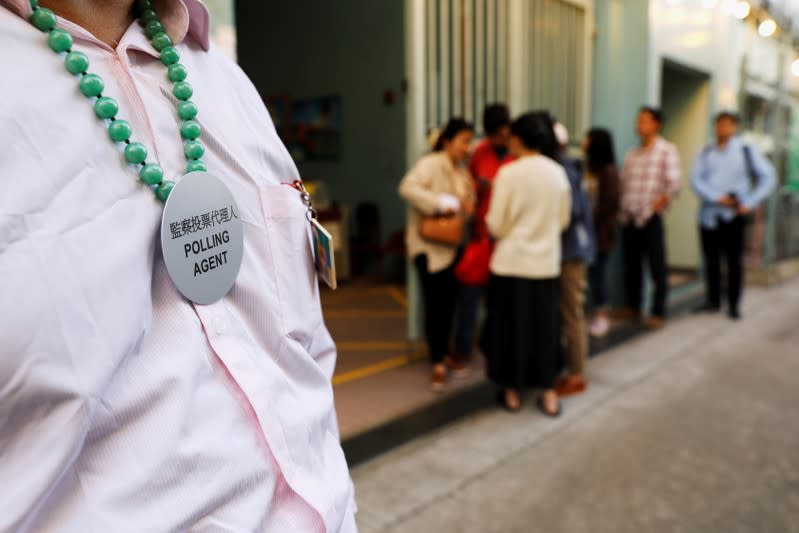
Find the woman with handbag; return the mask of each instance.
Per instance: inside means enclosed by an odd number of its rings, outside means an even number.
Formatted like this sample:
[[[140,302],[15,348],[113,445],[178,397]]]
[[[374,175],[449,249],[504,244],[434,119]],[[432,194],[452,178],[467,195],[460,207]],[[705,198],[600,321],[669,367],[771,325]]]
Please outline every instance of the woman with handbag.
[[[459,285],[453,273],[463,235],[465,220],[473,212],[475,195],[469,172],[465,165],[474,133],[473,126],[462,119],[452,118],[442,131],[432,153],[422,157],[400,183],[399,194],[409,205],[406,234],[406,245],[420,278],[423,295],[425,336],[433,365],[432,386],[434,391],[442,390],[446,382],[448,368],[455,371],[464,370],[464,365],[449,355],[452,330]]]
[[[537,401],[540,410],[549,416],[559,416],[560,406],[555,387],[559,369],[560,321],[558,280],[561,262],[561,233],[569,224],[571,212],[571,190],[565,171],[557,161],[554,125],[547,112],[525,114],[513,123],[510,149],[518,159],[502,168],[497,176],[486,221],[489,230],[497,242],[491,262],[491,278],[488,294],[488,316],[483,338],[483,350],[488,359],[488,376],[501,388],[499,399],[510,411],[518,411],[521,406],[520,393],[529,386],[543,390]]]

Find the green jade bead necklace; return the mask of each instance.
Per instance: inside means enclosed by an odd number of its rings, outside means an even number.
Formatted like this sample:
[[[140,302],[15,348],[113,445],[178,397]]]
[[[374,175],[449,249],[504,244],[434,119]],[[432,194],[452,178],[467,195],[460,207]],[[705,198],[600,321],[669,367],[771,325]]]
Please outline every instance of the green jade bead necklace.
[[[47,34],[47,44],[56,54],[63,55],[65,68],[71,75],[80,76],[79,89],[84,96],[93,100],[93,109],[98,119],[106,121],[109,139],[115,143],[125,143],[124,158],[130,164],[139,166],[138,174],[140,181],[150,187],[161,202],[165,202],[176,183],[164,179],[164,170],[157,162],[147,162],[148,150],[141,142],[130,141],[133,134],[130,122],[116,118],[120,107],[114,99],[103,95],[105,86],[102,77],[88,72],[90,64],[88,57],[82,52],[72,50],[73,40],[69,33],[57,27],[57,17],[52,10],[40,7],[37,0],[29,0],[33,12],[29,20],[36,28]],[[139,22],[154,49],[160,54],[160,60],[167,68],[167,77],[173,84],[172,94],[178,99],[177,110],[178,117],[183,121],[179,131],[184,147],[184,154],[188,162],[185,172],[207,171],[207,167],[201,159],[206,149],[199,140],[202,132],[199,123],[195,120],[198,110],[196,105],[190,100],[193,94],[193,87],[185,80],[188,76],[186,67],[179,63],[180,55],[153,8],[150,0],[137,0],[136,5]]]

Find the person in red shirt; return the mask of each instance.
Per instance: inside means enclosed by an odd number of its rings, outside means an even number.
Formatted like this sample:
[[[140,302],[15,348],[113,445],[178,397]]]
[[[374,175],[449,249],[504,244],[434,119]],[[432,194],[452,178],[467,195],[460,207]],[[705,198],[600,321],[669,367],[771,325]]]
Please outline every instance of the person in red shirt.
[[[514,160],[508,149],[508,144],[510,137],[510,114],[508,108],[503,104],[494,104],[486,107],[483,114],[483,124],[486,136],[475,149],[469,166],[478,194],[478,201],[474,219],[474,231],[473,238],[480,238],[488,235],[485,220],[490,202],[492,184],[501,166]]]
[[[486,138],[475,148],[469,167],[474,181],[478,199],[473,221],[471,239],[476,240],[489,237],[485,219],[490,202],[492,184],[501,166],[514,160],[508,149],[511,119],[508,107],[503,104],[493,104],[486,107],[483,114],[483,125]],[[455,355],[450,359],[452,370],[464,370],[473,350],[479,304],[482,293],[482,286],[463,286],[458,303],[455,337]]]

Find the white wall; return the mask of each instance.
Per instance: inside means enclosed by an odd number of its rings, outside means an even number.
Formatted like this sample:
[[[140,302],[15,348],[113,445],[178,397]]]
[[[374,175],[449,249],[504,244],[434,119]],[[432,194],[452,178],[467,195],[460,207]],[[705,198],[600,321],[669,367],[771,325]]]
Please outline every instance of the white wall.
[[[660,104],[661,76],[663,60],[668,59],[711,76],[711,111],[725,109],[737,108],[740,82],[740,67],[746,44],[745,24],[724,12],[723,7],[724,0],[720,0],[714,8],[708,10],[703,0],[651,0],[650,11],[650,34],[649,91],[650,103]]]
[[[667,236],[670,265],[685,268],[700,268],[700,254],[696,217],[698,202],[690,187],[690,171],[696,155],[706,143],[711,130],[709,126],[713,112],[723,109],[736,109],[738,105],[741,61],[743,54],[741,35],[745,27],[740,21],[726,14],[718,1],[715,6],[703,0],[651,0],[649,16],[650,20],[650,33],[649,82],[648,87],[649,103],[663,107],[666,115],[665,136],[677,145],[682,161],[682,192],[673,204],[667,217]],[[698,75],[708,76],[708,81],[699,86],[672,70],[668,80],[663,79],[665,61],[694,71]]]
[[[711,75],[711,112],[729,109],[737,109],[739,92],[741,85],[741,65],[745,55],[747,59],[747,74],[764,82],[761,85],[749,83],[750,90],[756,92],[768,92],[767,85],[776,83],[780,74],[780,59],[786,62],[781,72],[790,73],[790,64],[794,59],[791,50],[773,37],[765,38],[759,35],[753,23],[738,20],[724,10],[730,0],[717,0],[713,8],[704,7],[713,3],[707,0],[650,0],[650,52],[648,92],[651,104],[659,104],[662,61],[668,59]],[[786,82],[788,89],[799,90],[799,78],[788,75]]]
[[[675,265],[686,266],[699,262],[698,241],[693,237],[678,240],[677,235],[686,235],[686,220],[696,209],[696,200],[690,189],[689,172],[696,155],[702,146],[701,136],[691,134],[690,125],[694,123],[697,131],[706,131],[712,136],[711,117],[720,110],[738,110],[743,88],[748,93],[756,94],[767,100],[773,100],[777,94],[776,86],[781,76],[788,76],[785,80],[789,89],[797,86],[797,79],[790,75],[790,63],[793,59],[793,53],[775,37],[760,37],[752,20],[740,21],[725,10],[730,0],[650,0],[650,35],[648,85],[647,91],[650,104],[662,105],[661,99],[674,100],[660,94],[663,88],[662,74],[664,61],[675,63],[709,76],[709,106],[687,105],[682,107],[683,116],[676,117],[679,127],[666,130],[673,135],[675,131],[682,131],[679,139],[670,139],[678,143],[683,161],[683,193],[674,206],[667,225]],[[756,136],[749,139],[768,152],[774,144],[770,136]],[[746,78],[742,79],[743,60],[746,59]]]

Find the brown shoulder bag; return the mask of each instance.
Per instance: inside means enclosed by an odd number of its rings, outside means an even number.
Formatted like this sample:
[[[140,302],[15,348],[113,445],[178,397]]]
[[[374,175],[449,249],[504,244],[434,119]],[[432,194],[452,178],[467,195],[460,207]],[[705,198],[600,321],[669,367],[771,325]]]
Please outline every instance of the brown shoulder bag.
[[[464,231],[464,218],[458,213],[454,214],[423,216],[420,225],[420,234],[423,239],[440,244],[452,246],[456,246],[460,245],[463,239]]]

